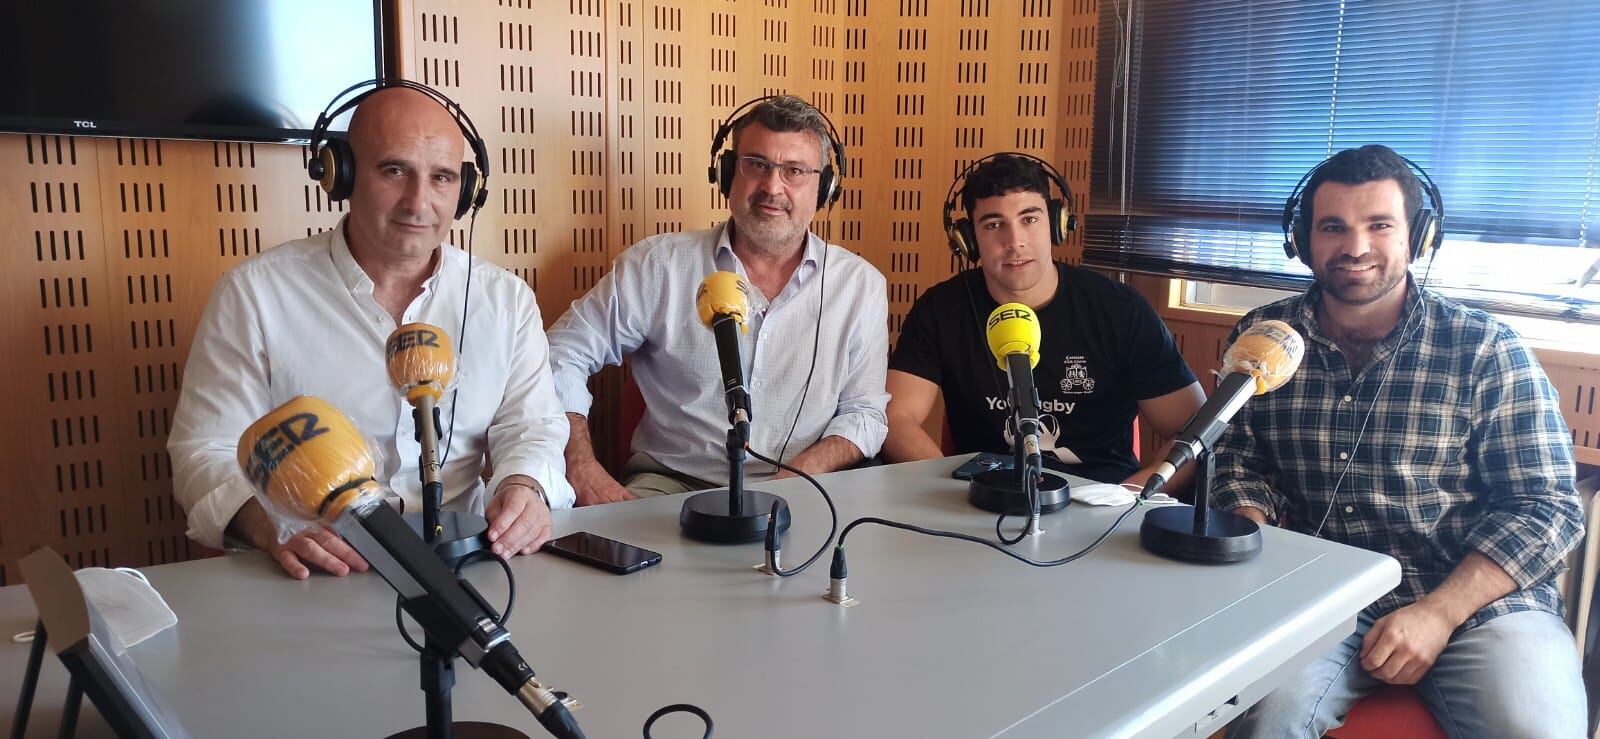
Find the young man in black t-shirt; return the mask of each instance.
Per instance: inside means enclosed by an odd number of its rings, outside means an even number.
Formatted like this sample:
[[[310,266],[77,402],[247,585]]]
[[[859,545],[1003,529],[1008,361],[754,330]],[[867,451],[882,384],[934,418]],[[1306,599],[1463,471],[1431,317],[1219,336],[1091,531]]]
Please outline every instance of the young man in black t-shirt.
[[[1165,453],[1145,455],[1153,463],[1142,471],[1132,453],[1132,423],[1139,413],[1160,436],[1174,436],[1205,401],[1204,393],[1153,308],[1131,288],[1084,269],[1053,262],[1048,179],[1042,165],[1025,157],[1000,155],[977,166],[967,177],[961,200],[975,230],[979,265],[931,288],[912,307],[890,360],[887,380],[889,432],[883,452],[893,463],[945,456],[922,427],[942,391],[956,453],[1010,452],[1008,381],[987,348],[984,321],[1000,303],[1017,302],[1035,309],[1042,330],[1041,357],[1034,374],[1041,404],[1042,448],[1057,461],[1050,466],[1099,481],[1141,483]]]

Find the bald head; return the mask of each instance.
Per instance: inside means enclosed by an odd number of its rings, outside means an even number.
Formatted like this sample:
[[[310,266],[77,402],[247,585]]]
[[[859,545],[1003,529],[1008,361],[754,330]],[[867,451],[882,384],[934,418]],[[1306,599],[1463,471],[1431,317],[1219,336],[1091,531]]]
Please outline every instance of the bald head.
[[[441,139],[452,143],[455,160],[462,161],[465,148],[459,127],[450,113],[437,101],[422,92],[406,88],[390,88],[377,91],[363,100],[353,114],[349,129],[349,140],[359,156],[364,142],[381,141],[394,137],[408,137],[422,139]]]
[[[444,242],[461,196],[465,146],[462,131],[451,114],[436,100],[413,89],[388,87],[364,98],[352,117],[348,138],[353,154],[355,179],[346,231],[352,252],[366,269],[370,261],[387,260],[410,263],[430,259],[437,248]]]

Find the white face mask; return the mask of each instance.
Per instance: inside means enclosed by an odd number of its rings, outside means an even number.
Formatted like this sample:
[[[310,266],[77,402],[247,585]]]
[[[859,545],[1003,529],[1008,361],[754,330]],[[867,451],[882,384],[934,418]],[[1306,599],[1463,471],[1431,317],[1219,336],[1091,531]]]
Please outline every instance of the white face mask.
[[[177,624],[177,617],[141,572],[130,568],[111,569],[92,567],[78,570],[75,574],[86,597],[124,647],[131,647]]]
[[[1098,506],[1118,506],[1130,504],[1136,501],[1138,493],[1138,487],[1100,483],[1073,485],[1071,489],[1072,502]],[[1154,506],[1175,504],[1179,502],[1163,493],[1158,493],[1145,500],[1146,505]]]

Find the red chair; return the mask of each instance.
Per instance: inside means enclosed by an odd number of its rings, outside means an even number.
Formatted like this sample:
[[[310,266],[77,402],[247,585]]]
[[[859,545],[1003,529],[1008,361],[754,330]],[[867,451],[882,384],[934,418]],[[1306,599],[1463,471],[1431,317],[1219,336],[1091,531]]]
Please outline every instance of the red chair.
[[[631,457],[631,438],[646,409],[646,405],[641,392],[633,379],[631,369],[625,366],[621,394],[618,411],[618,432],[615,437],[612,457],[616,462],[618,475]]]
[[[1416,693],[1413,686],[1385,685],[1353,706],[1343,726],[1328,732],[1327,736],[1336,739],[1375,739],[1387,737],[1407,737],[1411,739],[1447,739],[1447,734],[1439,725],[1426,705]]]

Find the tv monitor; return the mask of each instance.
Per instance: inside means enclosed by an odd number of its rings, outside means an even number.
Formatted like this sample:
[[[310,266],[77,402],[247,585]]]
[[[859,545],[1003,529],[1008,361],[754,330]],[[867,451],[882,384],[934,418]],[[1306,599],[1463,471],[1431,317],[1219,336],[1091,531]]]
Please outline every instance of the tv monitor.
[[[307,140],[318,114],[336,93],[355,83],[385,74],[383,0],[54,0],[0,3],[0,27],[13,29],[0,51],[7,72],[0,76],[0,131],[104,136],[298,142]]]

